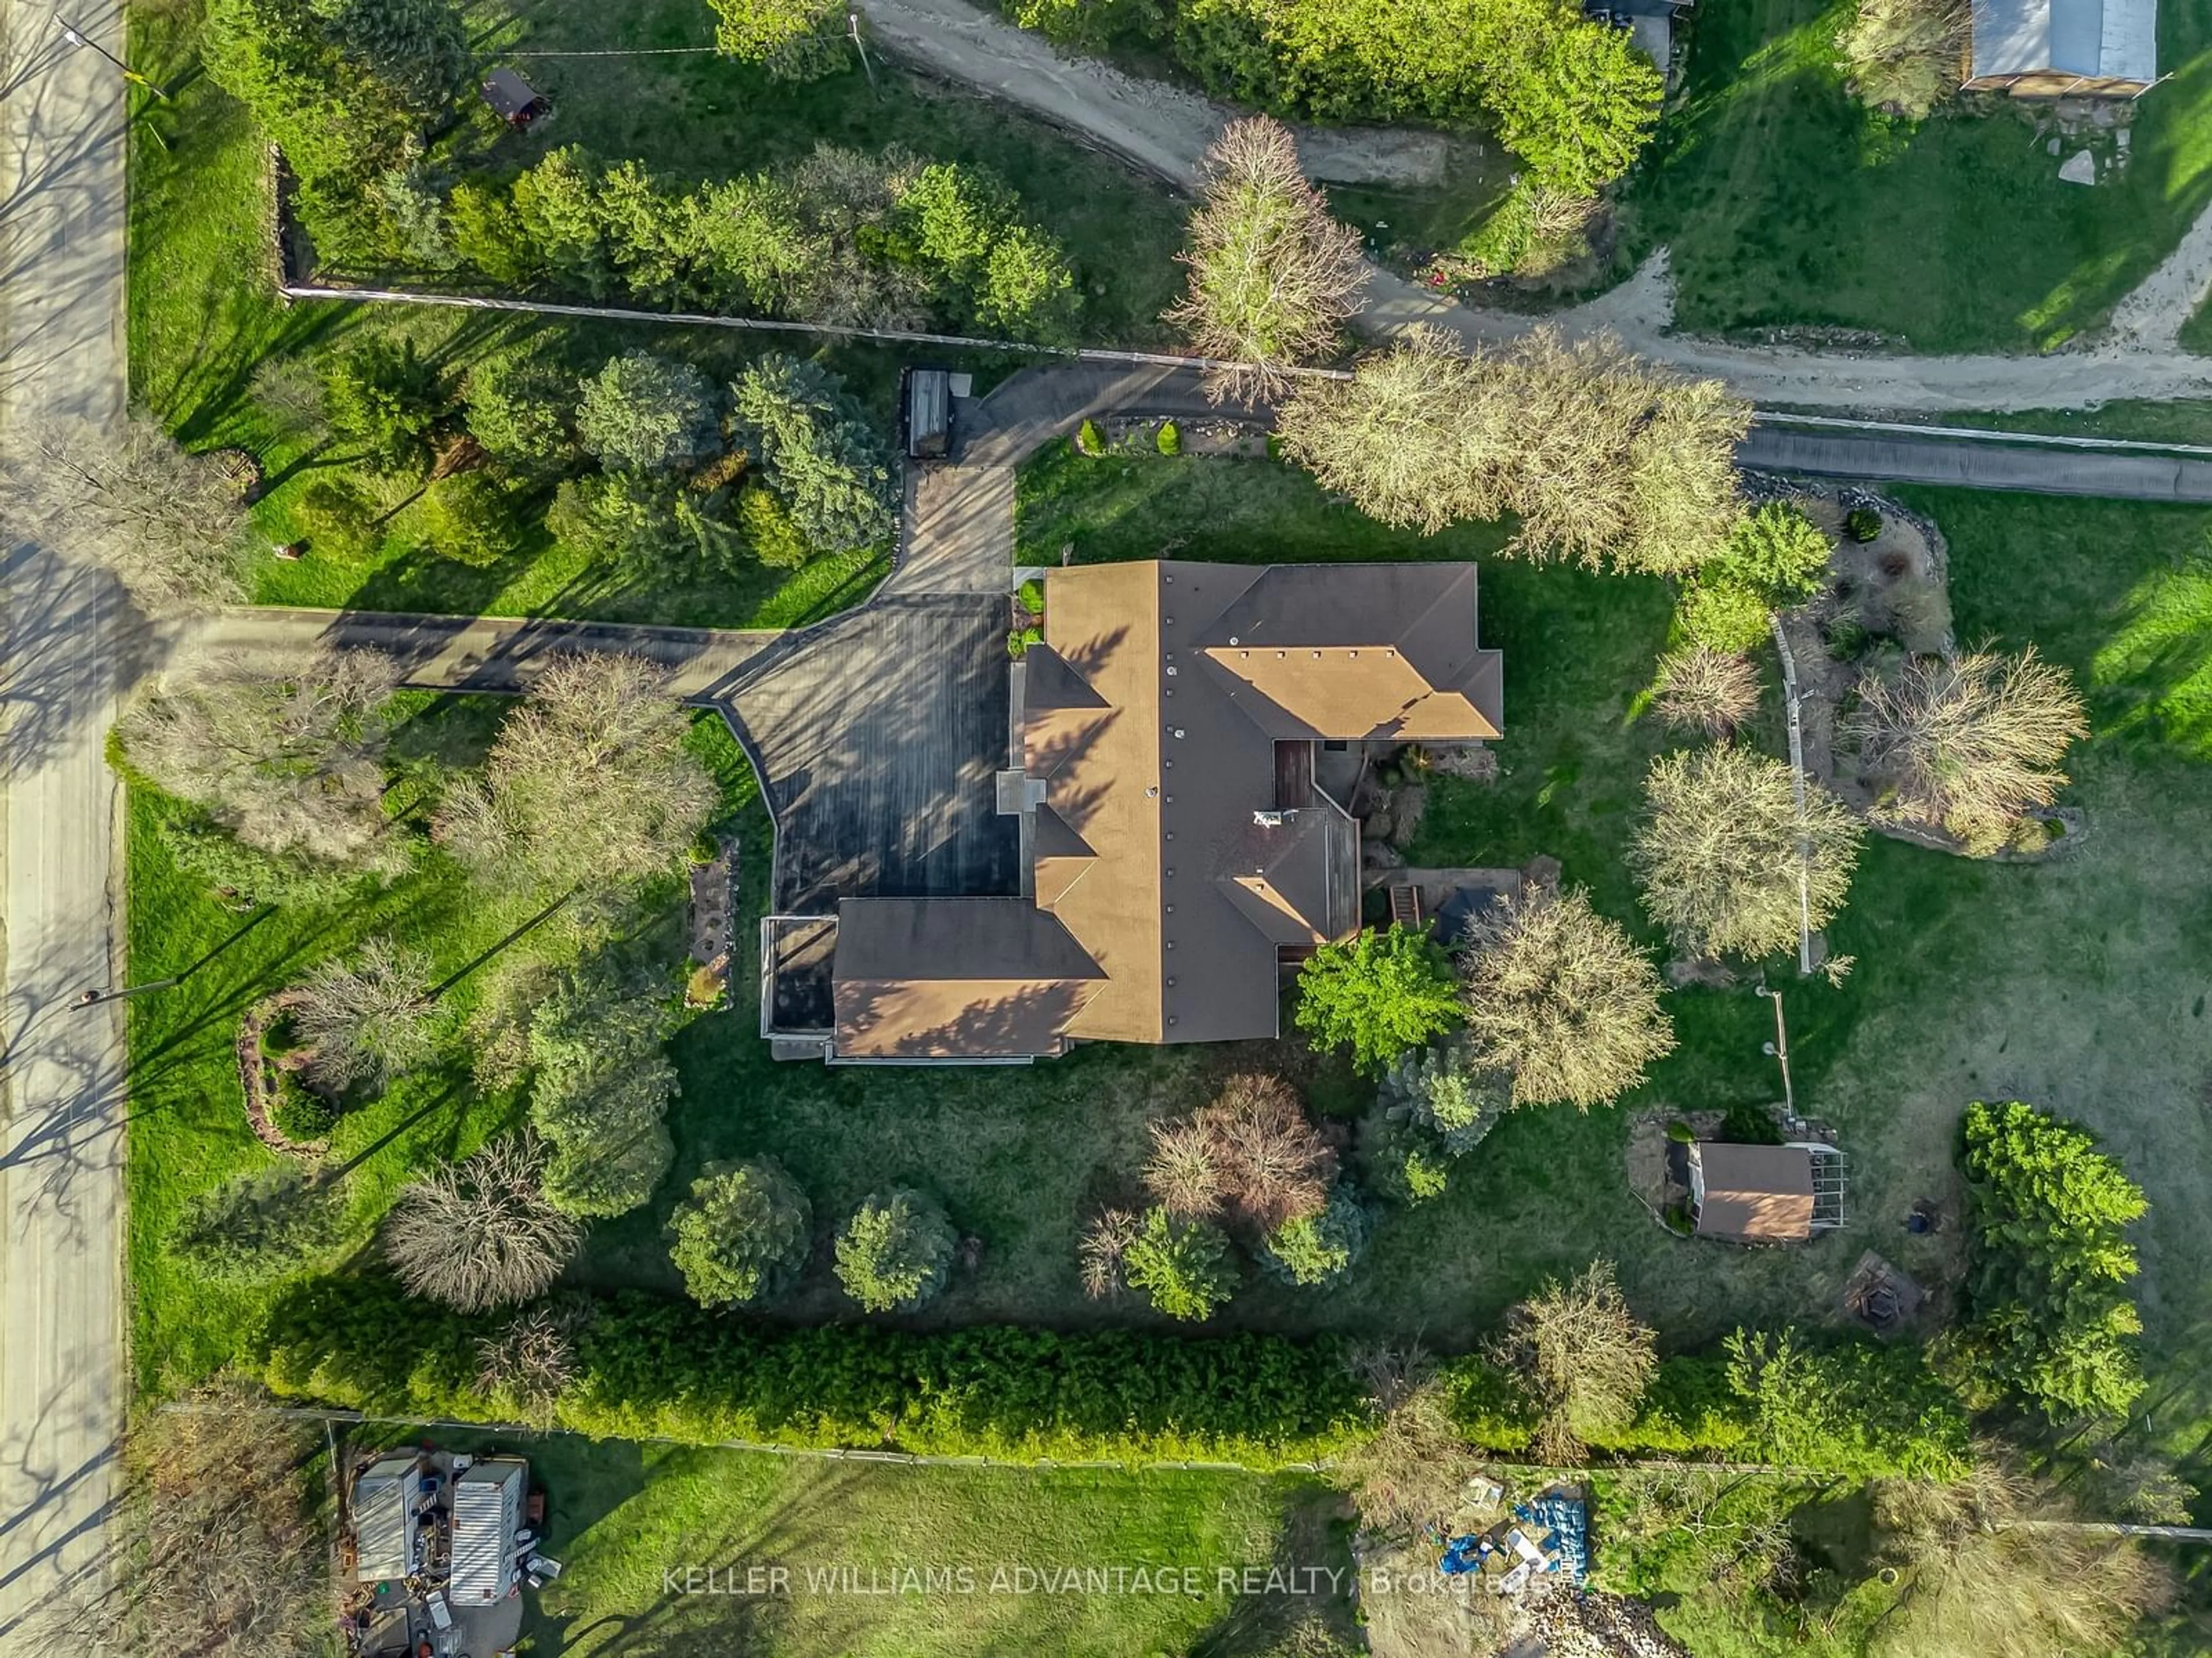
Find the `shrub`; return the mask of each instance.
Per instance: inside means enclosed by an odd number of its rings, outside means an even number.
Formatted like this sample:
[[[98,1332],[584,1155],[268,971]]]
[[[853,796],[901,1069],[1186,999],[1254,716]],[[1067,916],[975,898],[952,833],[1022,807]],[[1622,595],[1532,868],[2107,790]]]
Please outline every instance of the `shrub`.
[[[1562,1463],[1579,1456],[1587,1434],[1623,1429],[1632,1424],[1657,1363],[1655,1333],[1637,1321],[1620,1290],[1612,1263],[1599,1260],[1571,1282],[1547,1281],[1535,1295],[1510,1310],[1497,1347],[1498,1361],[1515,1376],[1537,1421],[1534,1444],[1543,1460]]]
[[[1000,0],[1000,12],[1018,27],[1038,33],[1056,45],[1097,53],[1122,35],[1149,36],[1158,32],[1163,21],[1158,0]]]
[[[246,844],[207,817],[192,815],[164,817],[159,830],[160,838],[179,868],[205,882],[240,907],[289,903],[321,904],[338,899],[365,877],[362,870],[325,865],[295,852],[272,853]]]
[[[934,1296],[944,1285],[957,1242],[951,1224],[936,1201],[915,1191],[901,1190],[868,1195],[839,1230],[835,1244],[835,1269],[841,1284],[867,1311],[914,1310]]]
[[[1768,609],[1790,609],[1812,598],[1823,586],[1832,549],[1826,535],[1796,507],[1783,503],[1769,503],[1741,518],[1734,527],[1718,564],[1729,578],[1756,592]]]
[[[1364,931],[1349,942],[1321,945],[1300,970],[1295,1022],[1321,1048],[1351,1048],[1355,1068],[1365,1075],[1379,1072],[1408,1050],[1452,1028],[1461,1016],[1447,953],[1422,931],[1395,926],[1384,931]]]
[[[1042,616],[1045,610],[1045,590],[1042,582],[1034,578],[1023,580],[1017,591],[1017,600],[1025,612],[1033,616]]]
[[[1074,440],[1077,452],[1087,457],[1097,457],[1105,453],[1108,445],[1104,434],[1093,418],[1085,417],[1080,424]]]
[[[773,492],[757,483],[749,483],[737,493],[734,515],[738,533],[747,551],[763,567],[777,569],[795,569],[807,563],[814,556],[787,509]]]
[[[1024,657],[1029,649],[1043,642],[1042,629],[1034,626],[1009,629],[1006,640],[1006,647],[1009,658],[1018,661]]]
[[[580,1245],[581,1228],[547,1202],[541,1187],[542,1154],[526,1139],[491,1142],[459,1163],[444,1165],[404,1187],[384,1223],[385,1256],[407,1292],[466,1314],[532,1301],[550,1286]]]
[[[1235,1272],[1225,1234],[1210,1222],[1179,1220],[1160,1207],[1146,1212],[1138,1232],[1122,1254],[1122,1270],[1130,1285],[1144,1291],[1158,1310],[1178,1320],[1204,1320],[1230,1298],[1235,1286]]]
[[[1765,641],[1770,635],[1768,606],[1754,591],[1726,577],[1701,574],[1686,585],[1676,604],[1675,620],[1678,631],[1694,647],[1721,656],[1740,656]]]
[[[597,376],[586,381],[574,417],[580,442],[609,468],[647,471],[686,469],[698,465],[720,448],[719,420],[714,393],[703,374],[691,365],[634,350],[610,360]]]
[[[1691,731],[1711,738],[1728,736],[1757,711],[1761,689],[1759,670],[1747,657],[1698,645],[1674,651],[1660,660],[1655,707],[1663,721],[1672,729]]]
[[[2144,1387],[2136,1345],[2142,1321],[2125,1286],[2137,1273],[2136,1254],[2124,1230],[2148,1211],[2143,1193],[2080,1126],[2020,1102],[1993,1105],[1977,1102],[1965,1114],[1961,1165],[1969,1194],[1968,1315],[1962,1346],[1972,1374],[2008,1397],[2059,1421],[2075,1414],[2124,1416]]]
[[[422,524],[430,547],[440,555],[471,566],[485,567],[514,553],[521,545],[523,533],[511,492],[489,471],[473,469],[434,480],[426,489],[422,504]]]
[[[1443,1156],[1455,1159],[1474,1151],[1510,1104],[1510,1078],[1500,1072],[1480,1071],[1470,1066],[1464,1053],[1455,1046],[1420,1050],[1405,1056],[1386,1075],[1378,1091],[1378,1103],[1388,1116],[1425,1134]]]
[[[1870,507],[1860,507],[1849,510],[1844,519],[1845,531],[1853,541],[1861,544],[1870,544],[1878,537],[1882,529],[1883,519],[1879,510]]]
[[[227,1181],[191,1199],[185,1206],[170,1246],[174,1255],[192,1271],[224,1282],[262,1282],[316,1267],[343,1240],[346,1206],[340,1187],[321,1182],[295,1162],[289,1161]]]
[[[577,1336],[577,1376],[553,1412],[559,1425],[605,1436],[665,1436],[693,1444],[739,1439],[802,1446],[845,1446],[1007,1457],[1120,1455],[1143,1458],[1226,1457],[1262,1467],[1326,1453],[1366,1417],[1337,1343],[1248,1333],[1206,1339],[1119,1328],[1070,1332],[989,1325],[917,1333],[864,1321],[798,1327],[707,1312],[684,1301],[631,1293],[601,1299]],[[309,1282],[280,1299],[270,1312],[263,1376],[280,1394],[379,1412],[483,1418],[490,1413],[475,1383],[483,1322],[412,1303],[374,1278]]]
[[[1266,1235],[1258,1251],[1261,1265],[1273,1274],[1294,1285],[1315,1287],[1334,1284],[1346,1276],[1364,1252],[1370,1229],[1366,1212],[1350,1187],[1341,1181],[1332,1189],[1323,1209],[1288,1220]]]
[[[294,507],[294,517],[316,553],[348,562],[362,561],[377,551],[382,533],[377,506],[356,487],[343,481],[317,480],[303,489]]]
[[[1163,422],[1156,434],[1156,445],[1158,451],[1162,456],[1173,457],[1180,454],[1182,450],[1182,440],[1179,429],[1174,421]]]
[[[687,1291],[702,1305],[758,1304],[783,1292],[803,1268],[811,1242],[811,1208],[804,1193],[777,1161],[763,1158],[747,1162],[709,1163],[693,1184],[690,1198],[677,1206],[671,1217],[672,1258],[684,1278]]]
[[[336,1126],[339,1113],[331,1102],[307,1088],[293,1071],[278,1072],[276,1100],[270,1113],[270,1125],[287,1139],[301,1145],[325,1140]]]

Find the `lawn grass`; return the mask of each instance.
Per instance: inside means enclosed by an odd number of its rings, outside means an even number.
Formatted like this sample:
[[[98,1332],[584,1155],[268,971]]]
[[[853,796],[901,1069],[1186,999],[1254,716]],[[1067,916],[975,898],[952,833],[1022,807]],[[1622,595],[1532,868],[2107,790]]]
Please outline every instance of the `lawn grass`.
[[[178,986],[130,1004],[129,1263],[136,1384],[143,1394],[171,1394],[243,1355],[275,1286],[243,1288],[211,1282],[172,1256],[167,1245],[185,1204],[197,1193],[274,1161],[247,1128],[233,1045],[241,1015],[259,999],[296,983],[308,969],[382,932],[427,952],[442,976],[481,964],[537,907],[488,902],[446,856],[425,847],[412,873],[383,890],[364,890],[337,902],[238,913],[171,860],[158,829],[178,806],[151,789],[132,786],[128,805],[129,961],[132,983],[183,975]],[[485,1097],[470,1083],[466,1055],[456,1039],[439,1065],[398,1078],[385,1095],[343,1114],[332,1137],[327,1163],[343,1170],[355,1235],[364,1241],[404,1181],[520,1122],[522,1110],[514,1096]],[[479,762],[506,705],[500,699],[403,693],[407,718],[395,736],[393,810],[413,812],[423,762],[454,767]],[[726,726],[702,715],[691,741],[722,782],[732,820],[757,801],[751,774]],[[681,907],[673,882],[646,907],[646,937],[672,962],[679,952]],[[441,1002],[456,1022],[474,1005],[477,981],[462,975]],[[747,852],[764,863],[765,844]]]
[[[1777,1097],[1770,1007],[1742,985],[1669,996],[1680,1047],[1620,1108],[1522,1112],[1502,1124],[1435,1204],[1384,1214],[1365,1260],[1340,1289],[1297,1292],[1249,1271],[1220,1327],[1407,1335],[1465,1348],[1541,1278],[1606,1254],[1670,1348],[1703,1345],[1741,1321],[1836,1322],[1836,1292],[1860,1250],[1875,1247],[1939,1287],[1954,1264],[1955,1226],[1929,1239],[1906,1235],[1900,1217],[1921,1197],[1953,1206],[1952,1125],[1969,1098],[2025,1096],[2092,1123],[2150,1193],[2143,1284],[2154,1380],[2198,1405],[2212,1353],[2212,1254],[2195,1222],[2212,1200],[2212,1133],[2199,1106],[2212,1058],[2201,944],[2212,923],[2197,834],[2212,798],[2212,513],[2079,501],[1917,490],[1908,496],[1948,534],[1960,635],[2037,646],[2082,677],[2098,732],[2072,764],[2089,833],[2042,866],[1973,864],[1880,838],[1869,841],[1832,946],[1858,963],[1840,987],[1769,965],[1786,999],[1800,1108],[1837,1126],[1849,1157],[1849,1228],[1802,1250],[1735,1251],[1674,1240],[1628,1194],[1620,1158],[1630,1113],[1654,1106],[1754,1110]],[[662,1226],[702,1163],[769,1153],[784,1160],[812,1199],[819,1240],[869,1191],[905,1184],[933,1190],[982,1253],[915,1322],[1158,1323],[1138,1303],[1085,1301],[1076,1284],[1075,1233],[1093,1207],[1130,1198],[1149,1120],[1195,1106],[1236,1068],[1281,1069],[1330,1117],[1357,1115],[1372,1087],[1295,1042],[1171,1049],[1094,1045],[1030,1069],[927,1072],[774,1063],[757,1034],[756,986],[740,974],[731,1010],[695,1019],[675,1037],[677,1168],[646,1209],[592,1229],[579,1280],[676,1291]],[[1668,597],[1660,583],[1492,561],[1483,566],[1481,634],[1506,659],[1503,775],[1489,786],[1435,780],[1415,861],[1498,865],[1551,854],[1600,907],[1656,946],[1620,861],[1644,768],[1662,736],[1633,714],[1668,633]],[[182,1196],[258,1157],[238,1114],[227,1044],[238,1010],[374,925],[389,924],[462,961],[488,925],[459,910],[452,884],[422,877],[357,914],[273,914],[180,989],[135,1009],[134,1245],[141,1376],[150,1386],[197,1374],[240,1350],[253,1304],[183,1279],[161,1254]],[[1496,546],[1494,526],[1429,538],[1389,531],[1329,506],[1292,470],[1265,461],[1072,457],[1061,448],[1036,459],[1022,477],[1018,556],[1039,562],[1176,553],[1218,559],[1466,556]],[[469,1095],[455,1073],[408,1084],[346,1127],[349,1151],[409,1124],[363,1168],[362,1216],[375,1213],[410,1163],[481,1136],[507,1110]],[[156,977],[203,954],[238,920],[179,883],[143,832],[132,840],[134,978]],[[769,823],[749,796],[734,820],[744,841],[739,937],[765,902]],[[825,1241],[797,1291],[767,1315],[801,1321],[854,1315],[829,1272]]]
[[[261,458],[271,486],[255,510],[258,550],[247,574],[252,601],[272,604],[775,628],[801,625],[860,601],[889,569],[888,548],[826,556],[794,572],[752,566],[692,582],[641,581],[617,575],[544,531],[547,489],[525,504],[530,533],[516,554],[482,569],[438,556],[422,544],[414,479],[377,479],[323,430],[312,409],[317,367],[331,352],[371,337],[411,340],[458,385],[472,362],[529,339],[580,376],[621,351],[641,348],[691,361],[721,385],[765,351],[818,351],[888,434],[899,371],[912,351],[855,343],[823,349],[785,337],[723,330],[567,322],[276,299],[270,257],[265,149],[240,106],[208,82],[198,62],[198,14],[189,8],[132,14],[132,52],[173,93],[132,130],[129,339],[131,395],[193,449],[239,445]],[[1029,211],[1063,238],[1078,265],[1088,330],[1098,338],[1156,344],[1166,337],[1158,318],[1177,285],[1181,210],[1161,189],[1000,106],[939,90],[890,66],[878,65],[878,97],[859,70],[796,89],[711,55],[526,60],[560,106],[556,142],[586,144],[609,160],[635,156],[685,180],[755,170],[831,142],[987,164],[1018,185]],[[537,6],[495,30],[496,50],[599,52],[712,39],[712,13],[696,0],[659,0],[645,7]],[[303,539],[296,502],[311,483],[344,477],[392,513],[383,542],[365,559],[341,561],[308,544],[305,558],[279,561],[270,549]],[[935,354],[988,380],[1018,364],[1002,354]],[[520,166],[544,152],[539,139],[501,138],[489,160]],[[289,399],[276,394],[268,377],[294,381]]]
[[[1878,331],[1918,351],[2047,349],[2101,322],[2115,301],[2149,272],[2212,197],[2212,9],[2199,2],[2160,7],[2159,68],[2170,77],[2139,101],[2127,170],[2094,189],[2063,184],[2033,122],[2038,106],[1997,99],[1963,99],[1917,127],[1867,112],[1846,93],[1832,45],[1855,0],[1707,0],[1686,20],[1692,39],[1685,86],[1626,192],[1628,254],[1671,248],[1679,326],[1711,332],[1817,324]]]
[[[1350,1635],[1350,1601],[1328,1593],[1326,1570],[1351,1566],[1334,1494],[1310,1479],[1197,1472],[896,1467],[580,1439],[555,1433],[501,1447],[527,1458],[548,1498],[545,1550],[564,1563],[560,1580],[526,1599],[524,1639],[535,1658],[708,1658],[708,1655],[908,1658],[1040,1652],[1122,1658],[1133,1654],[1201,1651],[1227,1658],[1291,1650],[1317,1655],[1318,1644],[1285,1645],[1292,1633]],[[1014,1591],[1016,1569],[1045,1570],[1137,1568],[1195,1569],[1200,1593]],[[1278,1564],[1322,1568],[1321,1593],[1232,1599],[1217,1575]],[[436,1430],[389,1430],[361,1448],[426,1436],[453,1448],[484,1450],[499,1442]],[[732,1596],[750,1568],[785,1568],[787,1593]]]

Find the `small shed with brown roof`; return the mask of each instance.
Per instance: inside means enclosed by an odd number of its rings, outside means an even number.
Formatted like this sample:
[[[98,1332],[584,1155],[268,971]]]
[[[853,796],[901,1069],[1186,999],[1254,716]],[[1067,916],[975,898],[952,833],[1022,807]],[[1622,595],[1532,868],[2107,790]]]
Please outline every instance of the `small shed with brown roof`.
[[[1814,1186],[1812,1149],[1802,1145],[1767,1145],[1699,1142],[1691,1147],[1690,1181],[1697,1235],[1747,1243],[1802,1242],[1811,1236],[1814,1218]]]

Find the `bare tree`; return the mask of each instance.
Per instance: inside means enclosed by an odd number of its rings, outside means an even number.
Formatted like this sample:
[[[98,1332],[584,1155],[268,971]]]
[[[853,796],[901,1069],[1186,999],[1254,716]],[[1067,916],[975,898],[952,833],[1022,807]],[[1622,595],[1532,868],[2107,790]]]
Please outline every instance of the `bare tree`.
[[[243,539],[246,520],[240,489],[210,458],[187,456],[151,418],[137,415],[106,427],[76,420],[36,427],[0,461],[0,519],[17,535],[36,537],[64,557],[111,568],[147,614],[163,615],[203,610],[242,600]]]
[[[1373,1432],[1338,1455],[1333,1472],[1352,1494],[1364,1526],[1382,1534],[1417,1535],[1460,1507],[1465,1486],[1480,1470],[1480,1461],[1452,1418],[1449,1393],[1421,1350],[1376,1345],[1355,1347],[1346,1352],[1346,1365],[1364,1382],[1378,1421]]]
[[[1189,271],[1187,295],[1167,313],[1167,319],[1183,327],[1198,355],[1234,361],[1237,367],[1209,374],[1211,395],[1250,402],[1278,398],[1288,384],[1287,369],[1330,353],[1367,277],[1358,234],[1330,216],[1325,199],[1302,174],[1291,132],[1272,118],[1254,116],[1231,123],[1206,154],[1200,206],[1190,223],[1190,251],[1179,256]]]
[[[404,871],[410,850],[383,808],[383,758],[390,733],[384,710],[399,680],[398,663],[380,651],[317,647],[282,672],[234,657],[205,657],[169,674],[124,714],[117,731],[130,764],[162,789],[199,805],[241,843],[270,853],[388,876]]]
[[[1759,670],[1747,657],[1718,652],[1704,646],[1689,646],[1661,659],[1654,707],[1668,726],[1717,738],[1727,737],[1756,712],[1762,689]]]
[[[542,894],[575,889],[605,890],[630,885],[672,868],[719,805],[714,780],[684,745],[690,722],[660,670],[639,657],[596,654],[564,656],[549,667],[501,729],[482,777],[464,780],[449,791],[433,829],[439,841],[493,884]]]
[[[478,1338],[477,1387],[489,1398],[511,1400],[534,1424],[550,1425],[559,1396],[577,1376],[576,1335],[588,1318],[587,1303],[558,1299],[520,1310],[496,1332]]]
[[[1860,681],[1858,704],[1844,721],[1845,734],[1856,742],[1862,768],[1887,793],[1875,810],[1878,819],[1942,827],[1977,851],[1995,851],[2027,811],[2050,805],[2068,779],[2058,768],[2072,742],[2089,734],[2084,707],[2065,670],[2039,659],[2032,647],[2016,658],[1976,651],[1951,659],[1911,659],[1891,677],[1872,672]]]
[[[1079,1277],[1086,1297],[1103,1300],[1126,1288],[1122,1260],[1140,1233],[1140,1218],[1133,1211],[1109,1206],[1102,1210],[1085,1225],[1079,1245]]]
[[[431,993],[433,964],[426,954],[379,935],[365,940],[353,962],[329,961],[314,969],[301,983],[289,1009],[292,1023],[309,1054],[304,1068],[319,1087],[333,1094],[360,1084],[380,1093],[394,1076],[422,1064],[435,1052],[439,1037],[438,1014]]]
[[[26,1623],[24,1651],[76,1654],[81,1658],[140,1658],[149,1653],[190,1653],[196,1658],[321,1658],[326,1652],[332,1614],[325,1541],[310,1504],[313,1483],[305,1467],[321,1443],[319,1432],[270,1415],[241,1387],[217,1385],[168,1411],[149,1411],[130,1432],[124,1447],[125,1489],[112,1529],[113,1558]]]
[[[1786,762],[1726,744],[1699,750],[1664,754],[1653,761],[1645,782],[1647,813],[1628,850],[1627,862],[1643,886],[1644,905],[1683,952],[1698,957],[1727,954],[1757,958],[1795,946],[1802,918],[1824,927],[1844,903],[1863,831],[1857,819],[1830,792],[1807,780],[1802,814],[1798,811],[1796,780]]]
[[[550,1287],[582,1240],[580,1225],[546,1202],[540,1187],[541,1153],[527,1139],[514,1138],[489,1143],[461,1163],[444,1165],[403,1187],[386,1221],[384,1241],[386,1257],[408,1292],[465,1312],[479,1312],[532,1299]]]
[[[1861,0],[1855,17],[1837,39],[1854,91],[1866,103],[1916,120],[1923,118],[1958,88],[1960,61],[1972,28],[1972,8],[1966,0]]]
[[[1660,1001],[1662,981],[1650,961],[1618,924],[1596,912],[1581,890],[1557,894],[1534,889],[1480,917],[1470,932],[1463,959],[1468,1033],[1480,1063],[1511,1072],[1515,1105],[1571,1102],[1584,1108],[1612,1099],[1643,1081],[1648,1066],[1673,1050],[1675,1041]]]
[[[1635,1318],[1619,1287],[1612,1262],[1600,1260],[1568,1283],[1549,1280],[1531,1297],[1510,1309],[1497,1344],[1497,1359],[1515,1374],[1540,1419],[1533,1448],[1546,1461],[1565,1464],[1582,1455],[1583,1435],[1622,1428],[1632,1421],[1657,1363],[1655,1333]]]
[[[1893,1479],[1876,1481],[1872,1489],[1876,1555],[1902,1577],[1895,1611],[1880,1624],[1868,1649],[1883,1658],[1943,1658],[1963,1652],[1985,1658],[2066,1658],[2066,1655],[2114,1650],[2142,1619],[2171,1603],[2178,1589],[2172,1569],[2131,1540],[2064,1525],[2074,1516],[2059,1494],[2008,1468],[2002,1453],[1985,1446],[1967,1476],[1949,1484]]]
[[[1279,1077],[1247,1073],[1230,1078],[1216,1097],[1195,1114],[1194,1121],[1212,1142],[1229,1212],[1265,1231],[1273,1231],[1287,1221],[1318,1212],[1325,1205],[1336,1166],[1335,1157],[1310,1121],[1296,1093]]]

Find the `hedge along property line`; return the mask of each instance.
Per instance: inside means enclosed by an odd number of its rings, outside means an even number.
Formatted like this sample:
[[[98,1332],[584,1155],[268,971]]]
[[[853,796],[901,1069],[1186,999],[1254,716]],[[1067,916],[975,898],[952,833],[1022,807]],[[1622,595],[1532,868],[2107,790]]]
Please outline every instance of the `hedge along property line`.
[[[550,1424],[604,1438],[1040,1461],[1231,1464],[1254,1472],[1310,1467],[1356,1441],[1374,1419],[1335,1340],[1253,1334],[1197,1339],[1120,1329],[1069,1333],[1000,1325],[924,1333],[863,1324],[783,1327],[707,1313],[689,1304],[627,1291],[600,1299],[578,1343],[573,1379],[554,1401]],[[272,1309],[262,1346],[261,1380],[277,1396],[410,1419],[503,1420],[531,1413],[511,1394],[478,1385],[479,1345],[497,1326],[410,1302],[388,1279],[322,1279],[295,1290]],[[1827,1473],[1944,1473],[1964,1457],[1966,1418],[1911,1350],[1850,1343],[1809,1354],[1826,1420],[1792,1423],[1784,1464]],[[1763,1454],[1773,1442],[1774,1403],[1737,1394],[1725,1357],[1672,1357],[1662,1363],[1634,1424],[1592,1442],[1601,1454]],[[1526,1449],[1533,1426],[1506,1376],[1472,1356],[1444,1366],[1462,1428],[1476,1446],[1509,1455]]]
[[[1235,369],[1245,365],[1224,360],[1107,348],[1054,346],[925,331],[842,327],[798,321],[678,312],[664,312],[413,290],[313,285],[283,282],[276,290],[287,301],[303,299],[477,309],[635,323],[659,324],[801,334],[831,339],[920,344],[1034,355],[1089,362],[1210,369]],[[1291,367],[1283,372],[1299,378],[1344,380],[1354,378],[1351,370],[1321,367]]]

